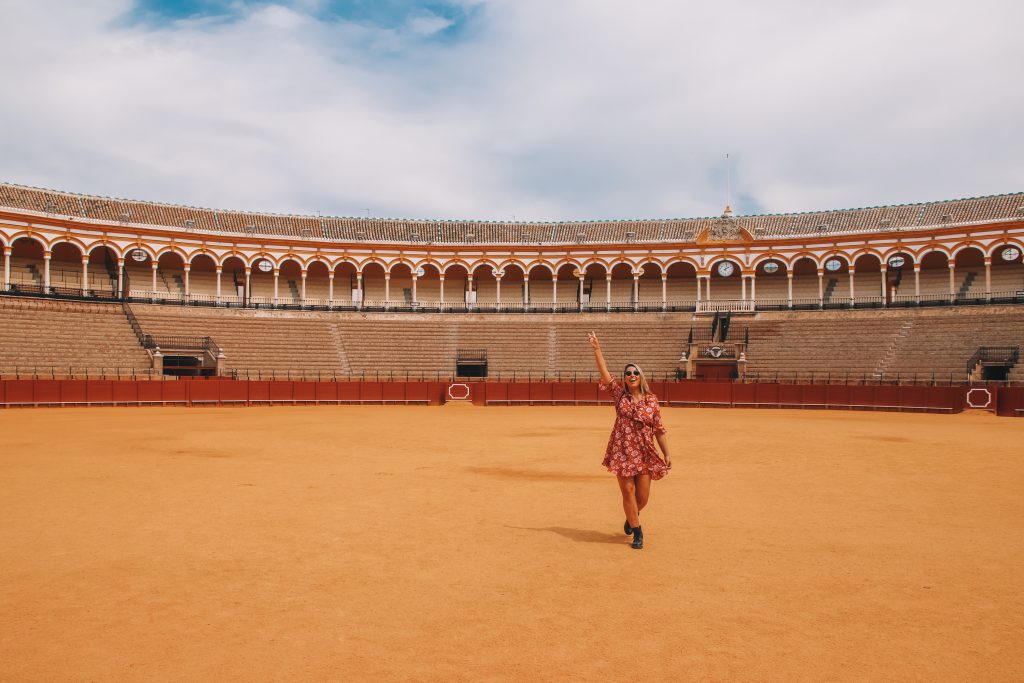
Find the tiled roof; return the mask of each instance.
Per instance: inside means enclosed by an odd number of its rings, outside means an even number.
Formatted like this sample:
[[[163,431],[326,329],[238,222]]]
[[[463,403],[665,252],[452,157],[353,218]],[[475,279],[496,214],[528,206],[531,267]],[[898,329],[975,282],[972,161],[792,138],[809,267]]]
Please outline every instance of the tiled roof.
[[[690,242],[719,219],[715,217],[680,219],[533,223],[517,222],[446,221],[304,216],[222,210],[76,194],[0,182],[0,207],[120,223],[185,228],[201,232],[279,236],[330,241],[356,241],[390,243],[456,244],[623,243]],[[765,239],[939,227],[944,225],[1024,218],[1024,192],[991,196],[913,204],[799,213],[737,216],[734,220],[758,239]]]

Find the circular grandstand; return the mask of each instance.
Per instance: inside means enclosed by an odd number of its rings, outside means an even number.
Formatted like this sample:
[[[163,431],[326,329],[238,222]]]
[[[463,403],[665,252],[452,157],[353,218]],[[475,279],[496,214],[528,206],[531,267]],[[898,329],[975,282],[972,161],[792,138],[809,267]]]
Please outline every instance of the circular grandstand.
[[[722,216],[687,219],[545,223],[402,220],[283,215],[220,210],[91,196],[5,184],[0,185],[0,241],[4,250],[3,301],[9,337],[0,366],[5,376],[148,376],[203,374],[253,379],[288,377],[408,378],[575,379],[593,370],[578,341],[591,327],[626,340],[634,325],[644,325],[654,341],[635,358],[659,379],[937,383],[1024,379],[1016,362],[1024,326],[1024,197],[1023,193],[936,202],[805,213],[737,216],[727,207]]]

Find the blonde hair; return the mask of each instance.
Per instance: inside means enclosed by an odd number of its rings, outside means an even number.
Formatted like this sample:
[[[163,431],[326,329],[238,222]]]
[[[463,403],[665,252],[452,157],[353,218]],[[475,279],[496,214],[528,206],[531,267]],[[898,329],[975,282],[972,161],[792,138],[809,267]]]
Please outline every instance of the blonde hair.
[[[625,381],[625,371],[631,367],[639,372],[640,382],[639,381],[641,395],[644,396],[652,392],[650,388],[643,371],[636,363],[629,363],[624,366],[623,373],[623,378]]]

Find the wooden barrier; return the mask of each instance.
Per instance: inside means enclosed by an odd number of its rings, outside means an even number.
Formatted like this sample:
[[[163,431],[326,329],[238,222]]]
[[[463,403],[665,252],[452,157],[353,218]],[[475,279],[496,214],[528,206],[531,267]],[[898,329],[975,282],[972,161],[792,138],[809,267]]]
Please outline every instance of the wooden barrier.
[[[134,405],[177,405],[194,406],[302,404],[408,404],[439,405],[445,402],[444,393],[447,385],[442,382],[393,382],[238,381],[213,379],[204,381],[86,380],[0,380],[0,407],[15,407]]]
[[[1024,417],[1024,387],[998,388],[995,393],[995,405],[994,410],[997,415],[1013,417]]]
[[[958,413],[964,409],[964,387],[942,387],[879,385],[875,386],[816,384],[737,384],[726,382],[685,381],[681,382],[651,382],[651,389],[666,406],[885,410]],[[599,392],[596,383],[537,383],[481,382],[474,386],[474,403],[481,405],[587,405],[610,403],[610,396],[605,392]]]
[[[386,404],[445,404],[449,382],[424,382],[236,380],[213,379],[202,381],[91,380],[0,380],[0,407],[148,405],[218,406],[227,405]],[[965,410],[968,387],[956,386],[789,384],[687,381],[679,382],[652,382],[652,389],[666,406],[883,410],[957,413]],[[461,382],[469,387],[470,400],[477,405],[594,405],[611,403],[610,395],[591,382],[478,382]],[[993,395],[992,408],[999,415],[1024,417],[1024,387],[985,387]]]

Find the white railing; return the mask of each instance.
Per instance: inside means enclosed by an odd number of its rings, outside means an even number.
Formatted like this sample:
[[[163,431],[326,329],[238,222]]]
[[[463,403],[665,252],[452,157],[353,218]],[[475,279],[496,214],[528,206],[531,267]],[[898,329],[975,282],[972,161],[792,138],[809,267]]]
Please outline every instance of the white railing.
[[[755,308],[755,301],[751,300],[741,300],[729,299],[727,300],[703,300],[696,303],[696,311],[699,313],[730,312],[754,312]]]

